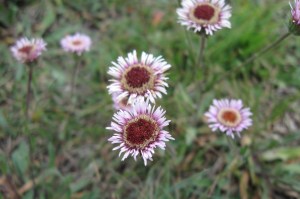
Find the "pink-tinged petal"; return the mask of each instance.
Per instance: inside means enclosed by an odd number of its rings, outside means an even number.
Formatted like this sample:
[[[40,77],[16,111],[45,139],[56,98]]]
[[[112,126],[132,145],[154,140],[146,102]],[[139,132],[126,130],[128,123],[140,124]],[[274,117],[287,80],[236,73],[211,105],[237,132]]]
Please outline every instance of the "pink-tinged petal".
[[[294,5],[294,6],[290,3],[289,2],[291,9],[293,23],[297,26],[299,26],[300,24],[300,0],[295,0]]]

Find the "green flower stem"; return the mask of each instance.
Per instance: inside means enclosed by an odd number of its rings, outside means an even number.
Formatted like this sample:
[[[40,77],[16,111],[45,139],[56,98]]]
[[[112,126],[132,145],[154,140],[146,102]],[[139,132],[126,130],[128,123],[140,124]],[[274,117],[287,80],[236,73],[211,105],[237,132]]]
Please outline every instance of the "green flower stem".
[[[75,68],[74,66],[71,80],[71,98],[73,98],[75,89],[77,76],[79,68],[79,67],[81,63],[80,59],[78,55],[75,55]]]
[[[218,82],[224,79],[231,74],[238,70],[244,66],[245,66],[251,63],[256,60],[256,59],[275,47],[291,35],[291,33],[287,32],[272,43],[266,46],[262,49],[256,53],[255,53],[247,59],[246,60],[246,61],[242,63],[235,68],[227,72],[221,76],[219,76],[220,78],[215,81]]]
[[[261,56],[267,52],[275,47],[289,36],[292,34],[288,32],[288,33],[285,34],[280,37],[279,38],[269,45],[265,47],[258,52],[254,54],[250,57],[243,63],[238,67],[244,66],[252,62],[257,58]]]
[[[32,78],[33,70],[33,66],[29,64],[28,67],[28,76],[27,87],[26,102],[26,108],[25,110],[26,118],[28,121],[29,115],[29,108],[31,100],[31,86]]]
[[[232,140],[233,139],[228,136],[226,136],[229,147],[231,152],[233,156],[239,156],[238,147],[237,149],[236,143]]]
[[[200,36],[201,37],[200,42],[200,47],[198,61],[197,67],[198,66],[202,68],[206,67],[205,66],[204,54],[206,42],[206,36],[203,32]]]
[[[246,61],[240,64],[236,67],[233,69],[226,72],[221,75],[216,76],[216,79],[213,80],[207,84],[206,85],[203,89],[207,89],[210,88],[215,84],[225,79],[229,76],[233,74],[244,66],[246,66],[254,61],[259,57],[266,53],[270,50],[274,48],[291,35],[291,33],[289,32],[287,32],[272,43],[266,46],[262,49],[248,58]],[[191,85],[189,89],[190,92],[195,89],[199,88],[199,84],[202,85],[203,85],[203,80],[200,81]]]
[[[25,110],[26,118],[25,132],[26,136],[29,146],[29,157],[30,161],[33,161],[33,156],[32,158],[33,150],[33,145],[32,138],[30,134],[29,127],[30,124],[29,109],[31,101],[31,95],[32,91],[31,87],[33,74],[33,64],[29,63],[27,66],[28,70],[27,90],[26,99],[26,106]],[[34,178],[34,169],[32,165],[30,165],[29,168],[29,173],[31,180],[33,184],[32,185],[33,194],[35,197],[36,193],[36,184]]]

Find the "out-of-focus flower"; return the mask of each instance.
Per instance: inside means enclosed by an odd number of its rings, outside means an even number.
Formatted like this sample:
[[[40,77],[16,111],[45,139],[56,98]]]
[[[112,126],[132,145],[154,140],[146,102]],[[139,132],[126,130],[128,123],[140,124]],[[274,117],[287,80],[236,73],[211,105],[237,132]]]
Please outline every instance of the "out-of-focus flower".
[[[156,108],[151,106],[148,102],[140,99],[135,102],[130,110],[120,110],[113,115],[113,120],[110,127],[107,127],[107,129],[115,131],[114,135],[108,139],[112,144],[117,144],[119,145],[112,150],[120,150],[119,156],[124,153],[122,161],[130,155],[136,160],[137,155],[141,155],[144,161],[144,164],[147,165],[147,160],[152,160],[152,156],[154,153],[154,149],[158,147],[164,150],[166,145],[165,142],[175,139],[170,135],[170,133],[162,129],[169,125],[170,120],[166,120],[164,116],[165,112],[161,107]]]
[[[178,19],[180,24],[187,27],[188,31],[191,28],[194,32],[199,33],[203,32],[207,35],[212,35],[216,31],[223,28],[231,28],[231,24],[229,20],[231,16],[231,7],[228,5],[226,5],[224,0],[183,0],[181,4],[183,6],[177,9]]]
[[[236,133],[239,137],[240,136],[240,132],[246,129],[252,125],[252,120],[250,117],[252,114],[249,108],[243,108],[243,104],[241,100],[227,99],[223,99],[219,100],[213,100],[213,105],[210,106],[209,111],[205,113],[205,115],[208,119],[209,127],[214,131],[218,130],[218,129],[222,132],[227,133],[225,134],[234,138]]]
[[[112,97],[114,105],[113,105],[115,109],[115,110],[119,111],[117,110],[130,110],[132,106],[133,105],[128,102],[128,98],[127,97],[122,99],[121,101],[118,101],[117,98],[118,95],[113,95]]]
[[[92,42],[90,37],[84,34],[78,33],[77,33],[73,35],[68,35],[61,39],[60,43],[65,52],[72,52],[78,54],[76,55],[80,55],[84,52],[85,52],[89,51],[91,46]]]
[[[161,98],[162,94],[167,94],[166,88],[169,85],[166,83],[167,77],[165,77],[164,72],[168,70],[171,66],[160,56],[155,58],[152,54],[149,54],[143,52],[140,60],[138,60],[136,51],[131,52],[133,53],[128,53],[128,56],[126,58],[120,57],[117,59],[117,63],[112,62],[113,66],[109,67],[108,74],[112,76],[111,84],[107,87],[111,95],[116,95],[116,100],[120,101],[125,98],[128,98],[128,103],[131,103],[140,98],[150,99],[151,102],[154,103],[157,97]]]
[[[289,28],[290,32],[296,35],[300,35],[300,0],[295,0],[294,6],[294,8],[290,2],[290,4],[292,16],[292,20],[291,20]]]
[[[15,45],[11,47],[11,51],[13,55],[16,59],[22,63],[31,62],[35,60],[41,55],[43,51],[46,51],[46,44],[43,39],[34,39],[36,38],[31,39],[31,40],[25,37],[18,40],[17,41]]]

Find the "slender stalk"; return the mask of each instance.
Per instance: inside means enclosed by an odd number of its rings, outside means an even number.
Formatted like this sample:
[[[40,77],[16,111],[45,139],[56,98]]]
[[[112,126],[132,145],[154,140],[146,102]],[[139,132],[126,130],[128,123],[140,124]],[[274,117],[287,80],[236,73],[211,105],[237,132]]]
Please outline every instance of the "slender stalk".
[[[212,85],[217,83],[225,79],[229,76],[233,74],[244,66],[246,66],[251,63],[256,59],[269,51],[278,45],[292,34],[288,32],[281,36],[276,40],[272,43],[266,46],[262,49],[260,50],[256,53],[251,56],[242,63],[233,69],[226,72],[221,75],[216,76],[216,79],[212,81],[214,82],[209,83],[209,87],[213,86]],[[197,84],[193,84],[195,85],[190,89],[194,90],[193,89],[197,88]],[[202,84],[202,80],[198,83]]]
[[[71,84],[71,98],[73,98],[74,94],[74,92],[76,84],[76,80],[78,71],[80,64],[80,60],[76,57],[75,61],[76,59],[75,68],[74,66],[72,75]]]
[[[29,158],[32,163],[33,159],[32,161],[33,148],[32,150],[33,146],[32,139],[29,132],[29,126],[30,122],[29,117],[29,109],[31,101],[31,85],[33,73],[33,66],[32,64],[28,64],[28,76],[27,87],[26,104],[26,120],[25,131],[27,131],[27,137],[29,144]],[[36,185],[34,179],[34,169],[31,164],[29,167],[29,171],[30,177],[33,183],[33,184],[32,188],[33,192],[34,197],[36,194]]]
[[[185,31],[185,37],[187,42],[188,48],[187,48],[189,52],[188,52],[190,55],[191,58],[192,56],[193,64],[197,64],[197,56],[195,52],[191,46],[193,46],[193,44],[191,40],[191,38],[187,30],[185,28],[184,33]]]
[[[202,68],[204,68],[205,65],[204,54],[206,42],[206,36],[203,32],[200,37],[201,37],[200,42],[200,48],[199,52],[198,63],[197,65]]]
[[[252,62],[257,58],[261,56],[270,50],[275,47],[289,36],[292,34],[289,32],[287,32],[287,33],[283,35],[276,40],[272,43],[271,44],[266,46],[262,49],[256,53],[255,53],[244,62],[240,65],[238,66],[240,67],[248,64]]]
[[[29,166],[29,173],[32,183],[32,188],[34,197],[36,194],[36,181],[34,177],[34,169],[32,164]],[[27,138],[29,142],[29,156],[30,162],[33,163],[34,159],[33,158],[33,154],[32,156],[34,149],[33,150],[34,145],[33,147],[33,142],[31,137],[30,135],[26,135],[28,136]]]
[[[235,156],[239,154],[237,150],[236,144],[233,142],[232,138],[231,138],[228,136],[226,136],[227,140],[230,150],[234,157]]]
[[[28,65],[28,75],[27,88],[26,103],[26,109],[25,111],[26,115],[26,119],[30,118],[29,117],[29,108],[31,100],[31,84],[32,80],[33,68],[31,65]]]

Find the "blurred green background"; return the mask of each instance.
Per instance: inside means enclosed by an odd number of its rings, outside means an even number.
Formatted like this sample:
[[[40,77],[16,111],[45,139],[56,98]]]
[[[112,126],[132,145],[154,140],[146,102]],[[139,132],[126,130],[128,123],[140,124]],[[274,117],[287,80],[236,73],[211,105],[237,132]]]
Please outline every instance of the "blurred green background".
[[[59,199],[70,198],[74,199],[123,198],[161,199],[210,198],[246,199],[273,198],[300,198],[300,66],[299,38],[291,36],[270,52],[239,69],[234,69],[254,53],[287,32],[287,25],[290,18],[290,9],[287,1],[277,0],[235,0],[229,2],[233,8],[232,29],[223,29],[208,39],[205,55],[207,70],[205,76],[196,64],[199,48],[199,37],[192,32],[187,31],[177,23],[176,8],[180,6],[178,0],[68,0],[10,0],[0,2],[0,163],[0,198],[25,199]],[[111,62],[116,60],[119,55],[124,56],[133,49],[137,50],[139,55],[143,51],[162,56],[171,64],[168,94],[156,102],[167,110],[167,118],[173,120],[168,129],[176,140],[168,143],[166,151],[156,150],[153,160],[146,168],[140,158],[136,163],[131,157],[121,162],[117,151],[112,151],[113,146],[106,140],[113,134],[105,129],[110,123],[113,112],[112,102],[106,88],[109,79],[107,72]],[[214,98],[240,98],[252,109],[254,123],[253,127],[242,133],[242,138],[234,140],[230,146],[224,134],[211,132],[204,120],[203,115]],[[33,100],[30,108],[31,122],[27,122],[24,116],[26,92],[27,68],[12,58],[9,48],[21,36],[42,37],[48,44],[48,51],[43,54],[34,70],[33,91]],[[59,42],[62,37],[77,32],[81,32],[90,35],[93,41],[92,50],[82,56],[84,63],[80,68],[76,89],[76,105],[70,98],[69,87],[72,73],[75,63],[72,55],[65,52],[60,48]],[[221,81],[215,81],[221,76]]]

